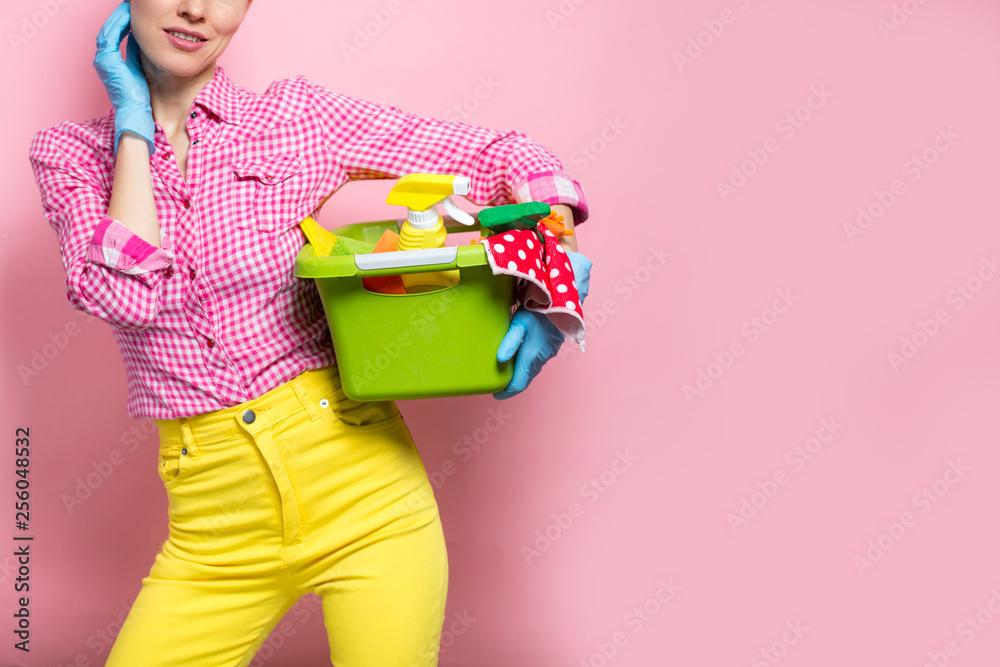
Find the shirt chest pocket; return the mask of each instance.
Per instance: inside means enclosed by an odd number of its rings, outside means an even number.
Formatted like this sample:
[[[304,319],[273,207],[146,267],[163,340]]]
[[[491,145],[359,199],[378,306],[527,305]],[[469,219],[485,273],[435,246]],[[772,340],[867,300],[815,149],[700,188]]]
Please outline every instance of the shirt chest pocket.
[[[302,179],[303,166],[299,154],[278,154],[270,156],[240,160],[233,164],[240,200],[238,204],[243,209],[237,213],[236,225],[241,228],[269,232],[278,231],[299,223],[302,217],[301,210],[303,204]]]

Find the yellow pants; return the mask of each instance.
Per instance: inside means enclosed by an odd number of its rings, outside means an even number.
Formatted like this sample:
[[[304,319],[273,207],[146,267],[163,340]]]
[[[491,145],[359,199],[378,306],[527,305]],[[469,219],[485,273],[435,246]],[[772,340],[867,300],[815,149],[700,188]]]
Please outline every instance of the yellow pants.
[[[337,667],[436,667],[448,585],[447,555],[437,504],[418,450],[394,402],[356,402],[344,396],[336,367],[310,371],[256,399],[228,409],[180,420],[156,420],[160,431],[159,470],[169,501],[169,535],[142,586],[105,665],[116,667],[215,667],[248,665],[275,625],[304,593],[320,595],[332,661]]]

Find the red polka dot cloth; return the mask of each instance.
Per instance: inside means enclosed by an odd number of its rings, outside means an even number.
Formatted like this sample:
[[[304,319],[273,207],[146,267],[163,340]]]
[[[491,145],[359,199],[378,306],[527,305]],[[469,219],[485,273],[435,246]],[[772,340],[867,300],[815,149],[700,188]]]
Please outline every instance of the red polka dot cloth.
[[[520,279],[517,291],[517,299],[526,309],[546,315],[561,332],[584,350],[585,325],[578,291],[569,257],[550,230],[543,231],[544,246],[539,243],[539,236],[531,230],[516,230],[495,235],[479,241],[486,247],[487,258],[494,274],[506,274]]]

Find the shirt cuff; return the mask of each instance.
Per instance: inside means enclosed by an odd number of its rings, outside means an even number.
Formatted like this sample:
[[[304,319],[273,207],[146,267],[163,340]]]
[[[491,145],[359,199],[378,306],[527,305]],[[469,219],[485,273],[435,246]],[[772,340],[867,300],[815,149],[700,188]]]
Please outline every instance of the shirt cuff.
[[[589,215],[589,211],[582,186],[563,171],[549,171],[531,174],[514,188],[514,197],[518,203],[537,201],[551,204],[563,204],[573,207],[577,212],[574,216],[574,225],[581,223],[586,220]]]
[[[175,257],[168,236],[161,233],[162,247],[155,247],[138,236],[118,220],[105,215],[97,227],[90,243],[87,259],[91,261],[139,278],[148,284],[153,279],[152,272],[170,267]]]

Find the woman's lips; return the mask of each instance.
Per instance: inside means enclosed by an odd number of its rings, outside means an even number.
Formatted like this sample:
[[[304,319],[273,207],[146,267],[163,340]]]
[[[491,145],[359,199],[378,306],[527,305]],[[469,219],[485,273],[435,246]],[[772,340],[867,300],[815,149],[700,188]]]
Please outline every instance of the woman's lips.
[[[173,45],[185,51],[194,51],[200,48],[205,44],[207,40],[197,41],[191,41],[180,38],[166,30],[164,32]],[[181,32],[189,35],[193,34],[185,31],[175,30],[175,32]]]

